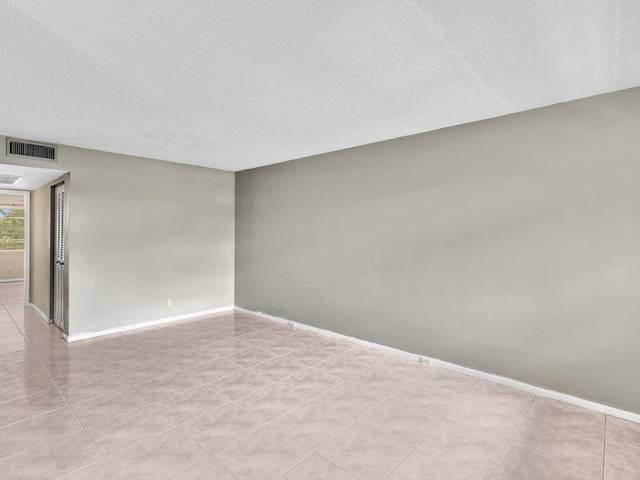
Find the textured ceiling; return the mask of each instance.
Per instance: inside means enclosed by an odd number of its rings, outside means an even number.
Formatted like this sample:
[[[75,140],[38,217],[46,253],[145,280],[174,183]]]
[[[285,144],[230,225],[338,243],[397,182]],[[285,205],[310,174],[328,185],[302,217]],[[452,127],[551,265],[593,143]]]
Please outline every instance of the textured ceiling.
[[[236,171],[487,118],[640,85],[640,0],[527,1],[501,0],[205,0],[106,0],[61,1],[0,0],[0,134]]]

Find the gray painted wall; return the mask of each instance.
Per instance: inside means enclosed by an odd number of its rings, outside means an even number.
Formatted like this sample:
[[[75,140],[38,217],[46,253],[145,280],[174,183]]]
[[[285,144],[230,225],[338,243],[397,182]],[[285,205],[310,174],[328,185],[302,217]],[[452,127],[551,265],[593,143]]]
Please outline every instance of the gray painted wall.
[[[542,386],[640,413],[640,163],[640,92],[638,88],[508,116],[237,173],[236,182],[236,305]]]
[[[9,157],[0,151],[0,163],[69,170],[71,178],[71,192],[69,232],[69,334],[90,332],[234,305],[234,173],[77,148],[60,146],[58,163]],[[167,307],[167,298],[173,298],[173,307]]]

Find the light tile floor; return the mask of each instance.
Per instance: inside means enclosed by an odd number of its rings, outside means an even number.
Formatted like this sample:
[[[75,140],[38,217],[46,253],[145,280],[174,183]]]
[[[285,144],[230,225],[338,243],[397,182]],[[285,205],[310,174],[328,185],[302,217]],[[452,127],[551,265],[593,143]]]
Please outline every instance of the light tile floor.
[[[597,480],[640,480],[640,426],[483,381],[239,313],[226,313],[67,344],[53,326],[47,325],[30,309],[23,308],[22,283],[0,284],[0,477],[4,479],[100,479],[339,480]]]

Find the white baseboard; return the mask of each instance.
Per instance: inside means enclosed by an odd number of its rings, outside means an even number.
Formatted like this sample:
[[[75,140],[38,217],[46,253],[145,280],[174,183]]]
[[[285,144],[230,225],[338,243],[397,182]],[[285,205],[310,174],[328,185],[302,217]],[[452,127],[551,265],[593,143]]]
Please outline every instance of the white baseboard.
[[[0,280],[0,283],[7,283],[18,282],[22,282],[25,280],[22,278],[15,278],[13,279],[6,279]]]
[[[412,353],[326,330],[282,318],[236,306],[237,311],[286,324],[299,328],[364,346],[424,363],[502,385],[543,397],[551,399],[640,424],[640,414],[627,411],[606,405],[530,384],[493,374],[484,372],[426,356]]]
[[[35,304],[31,303],[30,302],[27,306],[31,307],[45,322],[49,324],[52,323],[52,320],[38,308]]]
[[[199,317],[227,311],[232,311],[235,306],[227,306],[188,314],[180,315],[149,321],[102,330],[94,332],[87,332],[77,333],[70,335],[63,334],[63,338],[68,342],[72,342],[123,332],[141,328],[193,318]]]

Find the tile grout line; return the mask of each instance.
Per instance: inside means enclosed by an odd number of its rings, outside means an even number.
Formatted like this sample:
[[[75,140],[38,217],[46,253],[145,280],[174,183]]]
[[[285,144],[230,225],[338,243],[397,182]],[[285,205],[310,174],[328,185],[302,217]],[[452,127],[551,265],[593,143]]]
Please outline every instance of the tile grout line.
[[[167,479],[168,480],[176,476],[185,470],[203,461],[207,458],[211,458],[229,473],[232,477],[237,479],[237,477],[230,472],[225,466],[215,460],[211,454],[206,450],[196,441],[192,438],[177,424],[170,419],[161,411],[154,405],[152,404],[153,407],[170,422],[173,424],[175,429],[176,429],[197,446],[206,456],[206,457],[194,463],[189,465],[183,469],[179,472],[177,472]],[[144,442],[156,437],[161,435],[172,429],[167,430],[144,440]],[[143,442],[139,442],[139,443],[121,451],[118,454],[127,450],[135,447]]]
[[[335,385],[326,390],[317,394],[313,396],[294,408],[276,417],[268,422],[253,430],[241,437],[215,451],[214,453],[217,453],[239,442],[250,435],[263,428],[275,422],[286,415],[302,407],[313,400],[319,396],[336,388],[341,385],[346,383],[348,379],[371,368],[376,364],[384,360],[384,358],[375,362],[365,369],[359,372],[355,373],[346,379],[343,379]],[[375,405],[370,409],[365,412],[350,424],[342,430],[335,435],[331,437],[328,441],[332,440],[337,435],[341,433],[349,427],[363,416],[367,414],[370,410],[374,408],[387,399],[389,397],[385,397],[381,402]],[[263,390],[274,385],[276,385],[286,390],[290,390],[285,387],[281,386],[274,382],[255,391],[238,398],[237,400],[253,394]],[[293,468],[316,452],[316,450],[312,450],[301,444],[297,440],[293,440],[307,450],[310,450],[310,453],[290,468]],[[235,400],[230,402],[231,403],[238,408],[245,410],[242,406],[236,405]],[[311,370],[313,366],[318,364],[314,364],[301,371]],[[328,358],[333,358],[343,353],[343,352],[335,354]],[[289,377],[301,372],[297,372],[284,378],[280,380],[282,380]],[[191,421],[209,413],[208,411],[207,413],[188,421]],[[278,478],[287,473],[290,469],[285,472],[276,478]],[[292,352],[285,353],[281,356],[287,355]],[[407,383],[411,382],[413,379],[412,377]],[[324,375],[332,376],[328,374]],[[213,454],[211,454],[211,455],[213,459]],[[326,359],[321,361],[328,360]],[[350,349],[344,350],[346,351]]]
[[[263,376],[256,372],[254,372],[245,367],[240,366],[242,365],[234,364],[241,368],[240,369],[240,370],[219,377],[206,383],[202,384],[200,384],[208,387],[206,388],[212,389],[212,387],[209,387],[208,384],[221,378],[223,378],[236,374],[239,372],[243,371],[247,371],[254,374],[259,376],[271,382],[273,382],[268,385],[263,386],[242,396],[232,400],[230,398],[229,403],[233,403],[235,406],[244,410],[244,408],[235,404],[236,401],[247,396],[252,395],[272,386],[276,385],[287,390],[291,390],[277,383],[282,380],[283,380],[303,371],[310,370],[314,369],[312,367],[316,365],[317,365],[317,363],[310,366],[305,366],[306,368],[285,377],[284,377],[276,382],[274,382],[266,377]],[[221,407],[217,407],[213,409],[195,417],[187,421],[192,421],[205,415],[222,407],[221,405]],[[323,375],[327,375],[335,378],[341,380],[338,384],[334,385],[331,389],[336,387],[340,384],[344,383],[346,381],[332,375],[324,373],[326,374]],[[292,410],[289,411],[292,411],[300,407],[317,396],[321,394],[320,392],[319,394],[309,399]],[[333,355],[323,360],[321,361],[323,361],[337,356],[341,354],[333,354]],[[279,358],[287,355],[293,352],[288,352],[286,353],[281,355],[275,358]],[[303,349],[312,344],[311,344],[304,346],[297,350]],[[217,393],[225,398],[224,395],[220,394],[213,389],[214,393]],[[180,393],[184,393],[179,391],[176,395]],[[219,358],[223,359],[226,357],[220,357]],[[233,353],[226,355],[233,355]],[[229,360],[231,363],[234,363]],[[259,363],[264,363],[265,362],[261,362]],[[367,369],[369,368],[371,367],[367,367]],[[328,391],[327,389],[325,392]],[[313,342],[316,343],[318,342]],[[317,362],[320,363],[322,362]],[[299,364],[302,365],[304,364]],[[160,377],[155,377],[158,378]],[[193,387],[196,388],[198,387]],[[254,431],[250,432],[251,433]],[[231,442],[234,443],[236,442]]]
[[[95,444],[95,443],[82,424],[77,417],[77,416],[69,404],[66,399],[59,390],[58,386],[43,362],[38,353],[33,347],[31,343],[23,332],[23,337],[31,349],[42,366],[47,372],[51,380],[55,386],[55,388],[65,404],[67,409],[71,412],[79,426],[81,427],[81,430],[86,436],[89,440],[96,451],[100,456],[102,460],[105,464],[111,473],[117,478],[117,477],[105,460],[104,456],[102,454]],[[81,468],[84,468],[89,465],[86,465]],[[12,315],[12,320],[15,322]],[[51,326],[46,327],[51,329]],[[63,438],[62,436],[58,438]]]
[[[605,415],[605,425],[604,434],[603,451],[602,472],[602,480],[605,480],[606,458],[607,440],[608,417],[609,416]]]
[[[199,443],[194,440],[177,424],[170,419],[152,402],[143,394],[136,389],[134,385],[128,385],[133,388],[148,401],[150,405],[171,423],[175,427],[171,427],[177,429],[190,440],[202,450],[207,456],[208,457],[210,457],[223,468],[227,471],[235,478],[236,478],[232,473],[228,471],[226,467],[216,460],[211,454],[201,447]],[[169,429],[164,431],[150,437],[144,439],[143,442],[139,442],[136,444],[119,451],[113,454],[114,455],[118,454],[129,449],[131,449],[142,443],[154,438],[165,433],[172,429]],[[224,447],[222,448],[226,448],[231,445],[254,432],[280,418],[280,416],[278,417],[273,419],[273,420],[250,432],[246,435],[240,438]],[[235,401],[229,401],[229,402],[221,406],[208,411],[203,414],[193,418],[187,421],[191,421],[195,419],[207,414],[218,409],[219,408],[221,408],[226,405],[233,404],[239,408],[243,408],[238,406],[233,402]],[[185,390],[177,393],[171,396],[172,397],[181,393],[203,386],[211,390],[215,393],[219,393],[207,386],[209,382],[205,383],[202,383],[199,385],[190,389]],[[242,397],[247,396],[269,387],[277,384],[277,383],[270,380],[271,379],[266,379],[268,380],[272,382],[272,383],[253,392],[251,392],[244,396],[238,398],[244,398]],[[247,368],[237,364],[234,364],[238,366],[242,369],[238,371],[247,371],[253,373],[260,376],[259,374],[251,371]],[[322,339],[318,340],[303,346],[299,348],[301,349],[306,348],[306,347],[322,341]],[[282,357],[292,352],[287,352],[283,354],[275,356],[273,359],[265,360],[267,361]],[[233,355],[238,352],[234,352],[224,356],[218,357],[219,359],[223,359],[228,356]],[[273,342],[277,341],[281,338],[285,338],[285,337],[293,335],[294,334],[289,334],[291,335],[284,336],[277,339],[272,340]],[[168,374],[159,376],[154,378],[160,378],[177,372],[173,372]],[[245,350],[249,350],[253,348],[259,348],[256,346],[251,346]],[[186,470],[188,468],[189,468],[199,462],[197,462],[191,465],[182,470]],[[337,356],[341,354],[335,354],[327,358],[332,358]],[[300,371],[303,371],[307,369],[311,369],[311,367],[307,367],[304,369]],[[99,397],[99,396],[86,400],[88,401]],[[208,346],[212,346],[212,344],[202,346],[204,347]],[[246,335],[256,332],[248,332]],[[228,375],[232,375],[238,372],[234,372],[230,374]],[[153,348],[151,347],[144,347],[144,346],[141,348]],[[286,388],[279,385],[278,386],[281,388]],[[172,476],[174,476],[180,473],[181,472],[179,472]],[[240,338],[245,335],[241,335],[241,336],[237,338]],[[105,463],[109,466],[108,464],[105,459]],[[289,377],[287,376],[288,377],[283,377],[283,379]],[[348,351],[350,349],[348,349],[344,351]],[[206,363],[207,361],[203,362],[201,363]],[[223,376],[219,378],[223,378],[225,376]],[[132,411],[134,411],[137,409],[133,409]],[[118,415],[116,418],[120,416],[122,415]],[[270,342],[264,342],[267,343],[272,343]],[[131,411],[130,412],[126,412],[131,414]],[[227,398],[223,396],[223,398],[225,398],[226,399]],[[220,343],[218,342],[213,342],[216,343]],[[202,348],[200,347],[195,347],[198,348]],[[217,359],[213,359],[211,360],[215,360]],[[261,362],[259,363],[263,363],[265,362]],[[261,378],[265,378],[267,377],[263,377]],[[125,382],[127,381],[123,379]],[[143,383],[145,382],[141,382],[139,383]],[[140,408],[144,408],[146,407],[142,407]],[[196,380],[197,382],[197,379],[193,379]],[[285,414],[288,413],[287,411]],[[204,460],[203,458],[201,461]],[[294,374],[291,375],[295,375],[295,373]],[[149,380],[150,381],[154,379]],[[249,322],[252,323],[254,322]],[[298,350],[300,349],[295,349]],[[343,353],[345,352],[340,352]],[[226,360],[229,361],[231,360]],[[317,362],[320,363],[322,362]],[[342,383],[344,382],[339,382]],[[126,388],[128,387],[123,387]],[[311,397],[314,398],[316,397]],[[300,406],[296,407],[297,408]]]
[[[423,373],[419,373],[397,388],[390,394],[386,396],[380,401],[367,410],[344,428],[331,437],[331,438],[313,450],[309,449],[303,445],[302,446],[312,452],[275,479],[280,478],[298,465],[307,458],[314,454],[331,463],[342,470],[346,471],[346,470],[325,457],[321,454],[318,451],[338,436],[353,426],[363,417],[386,401],[399,390],[412,382]],[[349,377],[339,384],[316,396],[321,395],[346,382],[352,377],[373,367],[378,363],[383,362],[383,358],[366,369]],[[424,369],[425,372],[434,367],[429,366]],[[349,471],[348,473],[353,476]]]
[[[535,423],[540,423],[565,432],[583,437],[588,440],[597,441],[598,439],[576,431],[551,423],[535,417],[528,416],[529,411],[536,398],[546,398],[535,395],[529,408],[512,439],[509,449],[513,446],[513,442],[523,423],[527,419]],[[558,462],[539,453],[533,451],[523,446],[516,446],[519,448],[530,454],[543,459],[553,464],[575,472],[582,475],[592,475],[573,466],[563,464]],[[605,417],[605,425],[603,443],[603,448],[606,448],[606,423],[608,415],[602,413]],[[604,450],[603,452],[603,476],[604,474]]]
[[[476,378],[472,385],[471,383],[465,392],[461,394],[457,400],[451,405],[443,415],[439,417],[437,422],[422,436],[410,450],[396,465],[384,478],[385,480],[389,478],[406,459],[417,447],[436,427],[441,421],[445,419],[446,415],[454,408],[456,404],[462,400],[465,395],[469,392],[478,381]],[[451,465],[447,462],[443,462],[449,465]],[[437,458],[430,455],[433,458]]]
[[[528,407],[511,439],[507,448],[498,466],[495,473],[492,478],[492,480],[495,480],[501,469],[505,459],[512,447],[517,435],[519,432],[534,402],[537,395],[534,395],[530,402]]]

